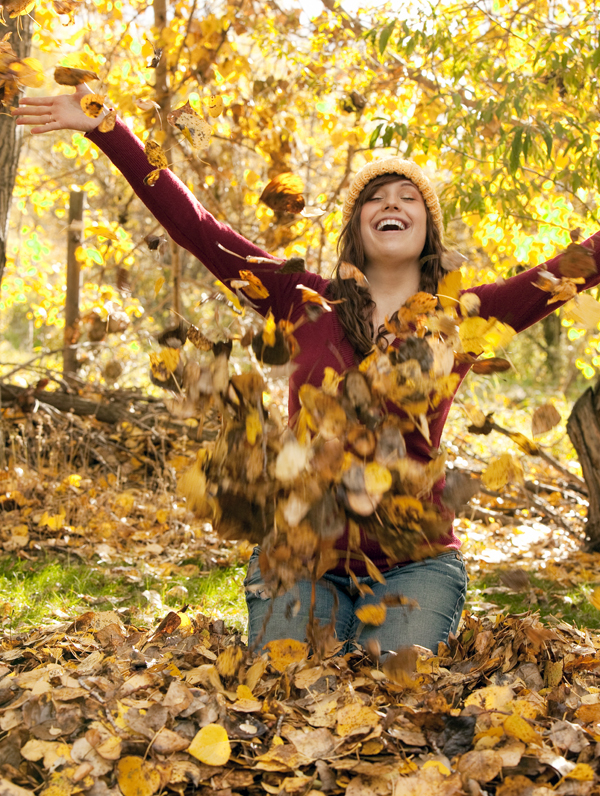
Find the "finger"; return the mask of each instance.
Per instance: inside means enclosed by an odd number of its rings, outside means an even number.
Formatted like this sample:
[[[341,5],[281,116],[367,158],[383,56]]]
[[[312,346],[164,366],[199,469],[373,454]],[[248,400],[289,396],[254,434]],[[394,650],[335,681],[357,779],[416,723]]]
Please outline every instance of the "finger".
[[[16,120],[17,124],[24,125],[43,125],[53,123],[54,119],[51,114],[48,113],[43,115],[29,116],[22,116]]]
[[[30,131],[33,134],[40,134],[52,131],[65,129],[60,123],[56,122],[51,122],[40,126],[32,127]]]
[[[21,107],[20,106],[11,109],[11,115],[30,118],[37,118],[44,115],[51,115],[52,111],[50,106],[40,106],[39,108]]]
[[[39,106],[43,105],[50,106],[54,98],[46,96],[47,97],[21,97],[19,101],[19,105],[30,105]]]

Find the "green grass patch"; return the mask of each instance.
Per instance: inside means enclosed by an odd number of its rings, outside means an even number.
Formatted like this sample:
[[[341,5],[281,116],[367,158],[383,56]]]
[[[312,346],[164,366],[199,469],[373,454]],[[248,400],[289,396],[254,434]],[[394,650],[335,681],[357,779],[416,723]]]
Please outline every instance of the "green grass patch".
[[[478,614],[489,612],[486,604],[496,605],[505,613],[522,613],[530,610],[539,612],[542,618],[551,615],[579,628],[600,629],[600,611],[589,602],[589,595],[593,587],[585,583],[566,587],[552,580],[545,579],[529,574],[530,588],[520,592],[505,591],[499,573],[492,573],[483,579],[471,580],[467,595],[466,609]]]
[[[245,633],[247,622],[242,582],[245,575],[245,564],[238,564],[225,568],[216,568],[205,574],[189,577],[178,576],[164,577],[141,573],[133,567],[82,563],[78,560],[62,560],[55,557],[33,561],[0,557],[0,619],[4,630],[27,629],[60,619],[74,618],[84,611],[117,610],[126,623],[149,624],[165,615],[170,609],[181,610],[185,604],[191,609],[222,620]]]

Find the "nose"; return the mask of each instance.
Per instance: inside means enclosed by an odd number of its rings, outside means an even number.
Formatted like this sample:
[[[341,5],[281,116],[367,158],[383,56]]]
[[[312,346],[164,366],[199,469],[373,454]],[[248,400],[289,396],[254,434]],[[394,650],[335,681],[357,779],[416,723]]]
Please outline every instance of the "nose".
[[[389,196],[387,199],[385,204],[386,208],[391,208],[398,209],[400,206],[400,201],[398,197],[394,196]]]

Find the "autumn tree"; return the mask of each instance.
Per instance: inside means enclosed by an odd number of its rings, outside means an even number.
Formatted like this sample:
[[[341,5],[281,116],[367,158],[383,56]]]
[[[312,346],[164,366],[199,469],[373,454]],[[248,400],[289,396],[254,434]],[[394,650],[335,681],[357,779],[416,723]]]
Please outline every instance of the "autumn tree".
[[[4,113],[0,114],[0,282],[1,287],[7,254],[8,221],[13,189],[15,181],[23,131],[16,127],[12,118],[6,114],[6,109],[17,102],[17,93],[12,98],[4,86],[0,91],[0,101],[4,99]],[[32,26],[33,22],[31,17],[14,16],[8,18],[3,29],[3,42],[0,46],[0,62],[4,70],[8,70],[13,59],[10,55],[10,49],[14,54],[14,60],[20,61],[29,56],[31,46]]]

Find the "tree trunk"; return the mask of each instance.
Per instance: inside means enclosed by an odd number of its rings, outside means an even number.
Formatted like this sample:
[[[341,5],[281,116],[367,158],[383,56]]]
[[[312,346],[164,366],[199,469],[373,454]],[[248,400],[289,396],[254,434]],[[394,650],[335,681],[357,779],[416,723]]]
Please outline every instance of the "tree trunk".
[[[575,404],[567,423],[567,432],[576,450],[582,469],[584,478],[588,488],[589,502],[586,530],[586,534],[588,541],[588,548],[593,551],[600,552],[600,381],[592,388],[588,388],[580,397]]]
[[[81,284],[81,276],[80,265],[75,253],[82,240],[84,193],[78,190],[70,190],[69,223],[67,229],[67,262],[64,341],[63,352],[63,375],[67,380],[76,374],[79,366],[76,345],[79,334],[79,300]]]
[[[7,241],[8,219],[12,195],[17,172],[18,160],[23,132],[23,128],[16,125],[14,119],[6,113],[7,108],[3,107],[0,116],[0,287],[1,287],[7,256]],[[28,57],[31,49],[32,19],[28,15],[10,19],[5,11],[7,25],[0,28],[0,37],[4,37],[8,32],[13,32],[9,40],[18,58]],[[17,97],[11,105],[18,105]]]

